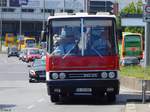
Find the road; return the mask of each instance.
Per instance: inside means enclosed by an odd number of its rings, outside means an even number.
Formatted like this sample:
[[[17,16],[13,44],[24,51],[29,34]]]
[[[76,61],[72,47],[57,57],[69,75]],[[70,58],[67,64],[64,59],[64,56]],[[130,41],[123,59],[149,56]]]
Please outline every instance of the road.
[[[121,90],[120,95],[117,96],[117,100],[116,103],[112,104],[108,104],[104,102],[102,100],[98,102],[85,99],[78,100],[74,99],[70,102],[65,104],[57,104],[51,103],[48,94],[47,96],[46,84],[44,83],[29,83],[28,80],[28,69],[27,64],[20,61],[19,61],[17,57],[12,57],[8,58],[6,54],[0,54],[0,112],[6,112],[4,111],[11,112],[123,112],[126,102],[127,98],[140,97],[129,93],[132,93],[126,89],[121,88]]]

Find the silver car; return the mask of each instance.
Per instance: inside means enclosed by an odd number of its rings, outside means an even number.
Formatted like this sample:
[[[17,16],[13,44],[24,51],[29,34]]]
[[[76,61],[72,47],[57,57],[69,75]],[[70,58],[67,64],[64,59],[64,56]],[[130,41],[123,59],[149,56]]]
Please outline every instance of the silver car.
[[[140,65],[140,60],[136,57],[126,57],[122,58],[120,64],[122,65],[120,66],[125,66],[136,65]]]

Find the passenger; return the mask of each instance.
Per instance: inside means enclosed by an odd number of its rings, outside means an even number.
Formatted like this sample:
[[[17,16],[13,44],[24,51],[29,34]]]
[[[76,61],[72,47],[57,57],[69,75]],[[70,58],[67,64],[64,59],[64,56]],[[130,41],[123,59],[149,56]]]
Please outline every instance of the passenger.
[[[101,32],[101,33],[98,39],[94,41],[94,42],[92,46],[93,49],[97,51],[100,55],[105,55],[109,54],[111,49],[111,45],[108,39],[107,33],[108,32],[105,31]]]
[[[102,31],[99,38],[98,39],[94,41],[93,46],[94,48],[103,49],[111,48],[111,45],[108,39],[107,32],[106,31]]]
[[[52,52],[56,55],[67,55],[65,54],[71,55],[75,55],[75,54],[77,50],[74,49],[76,49],[76,45],[75,41],[74,36],[66,36],[66,32],[64,28],[62,28],[60,36],[56,35],[54,35],[53,39],[55,39],[54,42],[54,52]]]

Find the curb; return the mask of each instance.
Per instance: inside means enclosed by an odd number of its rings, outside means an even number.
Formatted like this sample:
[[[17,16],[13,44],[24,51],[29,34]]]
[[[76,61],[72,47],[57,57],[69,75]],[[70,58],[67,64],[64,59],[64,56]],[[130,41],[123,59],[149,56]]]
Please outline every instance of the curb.
[[[141,91],[142,89],[142,79],[135,78],[133,77],[129,77],[121,76],[120,79],[120,84],[125,87],[131,89]],[[150,91],[150,80],[146,81],[147,83],[147,85],[146,90],[149,91]]]

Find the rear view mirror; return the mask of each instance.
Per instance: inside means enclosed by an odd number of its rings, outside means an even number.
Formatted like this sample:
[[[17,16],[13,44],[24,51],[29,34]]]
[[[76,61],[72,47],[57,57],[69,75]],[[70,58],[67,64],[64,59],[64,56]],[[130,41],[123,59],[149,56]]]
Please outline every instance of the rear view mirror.
[[[41,41],[46,41],[46,31],[42,30],[44,31],[41,31]]]

